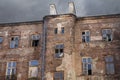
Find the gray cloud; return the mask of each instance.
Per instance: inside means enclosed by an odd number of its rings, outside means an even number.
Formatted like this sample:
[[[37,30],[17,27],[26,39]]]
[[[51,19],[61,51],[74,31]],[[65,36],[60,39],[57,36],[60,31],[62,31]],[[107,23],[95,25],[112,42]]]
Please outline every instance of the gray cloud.
[[[77,16],[81,17],[79,16],[88,16],[101,15],[112,14],[116,14],[120,13],[120,4],[119,6],[120,0],[0,0],[0,23],[17,22],[31,21],[38,20],[42,20],[42,17],[46,16],[44,15],[49,15],[49,4],[55,4],[57,9],[57,12],[60,14],[64,14],[68,12],[68,2],[74,1],[76,9],[77,15]]]

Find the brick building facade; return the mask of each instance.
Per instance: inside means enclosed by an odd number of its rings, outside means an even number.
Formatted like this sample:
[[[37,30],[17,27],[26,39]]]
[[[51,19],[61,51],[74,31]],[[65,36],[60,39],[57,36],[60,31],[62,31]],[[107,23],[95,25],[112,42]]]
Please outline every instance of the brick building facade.
[[[91,17],[76,17],[75,15],[71,14],[64,14],[62,15],[53,15],[45,16],[42,21],[24,22],[18,23],[0,24],[0,80],[120,80],[120,16],[119,14],[113,15],[95,16]]]

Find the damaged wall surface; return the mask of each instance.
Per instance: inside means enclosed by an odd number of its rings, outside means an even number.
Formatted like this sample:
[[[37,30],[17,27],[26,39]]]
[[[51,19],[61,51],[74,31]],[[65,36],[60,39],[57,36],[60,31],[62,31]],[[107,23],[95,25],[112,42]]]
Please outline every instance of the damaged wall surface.
[[[108,15],[104,16],[86,17],[79,17],[79,18],[72,14],[65,14],[61,15],[53,15],[45,16],[42,21],[29,22],[19,23],[4,24],[0,24],[0,80],[14,80],[12,79],[19,80],[33,80],[31,79],[38,80],[120,80],[120,35],[120,15]]]

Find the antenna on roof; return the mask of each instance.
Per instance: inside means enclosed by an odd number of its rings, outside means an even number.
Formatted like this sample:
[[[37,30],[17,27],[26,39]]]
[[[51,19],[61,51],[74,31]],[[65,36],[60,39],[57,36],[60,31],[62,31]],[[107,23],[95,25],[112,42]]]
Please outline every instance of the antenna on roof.
[[[55,4],[50,4],[50,15],[57,15],[57,12]]]
[[[76,12],[74,2],[69,2],[69,13],[76,14]]]

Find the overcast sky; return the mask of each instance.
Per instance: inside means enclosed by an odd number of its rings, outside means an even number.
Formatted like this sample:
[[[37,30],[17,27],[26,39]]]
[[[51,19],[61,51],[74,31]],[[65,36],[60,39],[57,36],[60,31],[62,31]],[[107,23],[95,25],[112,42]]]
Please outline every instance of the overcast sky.
[[[68,2],[74,1],[76,9],[76,15],[80,17],[81,16],[93,16],[98,15],[115,14],[119,14],[120,12],[120,0],[0,0],[0,23],[5,23],[18,22],[31,21],[42,20],[42,19],[45,15],[49,15],[49,4],[55,4],[57,9],[58,14],[63,14],[68,12]]]

